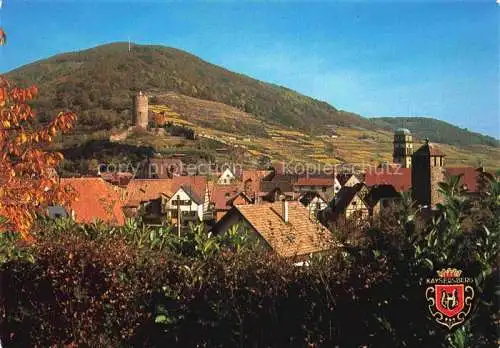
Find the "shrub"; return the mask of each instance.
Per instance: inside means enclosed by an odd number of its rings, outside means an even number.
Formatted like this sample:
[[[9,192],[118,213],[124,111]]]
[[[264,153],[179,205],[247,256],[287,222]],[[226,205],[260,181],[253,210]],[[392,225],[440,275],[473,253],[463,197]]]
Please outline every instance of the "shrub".
[[[445,199],[429,224],[418,227],[415,221],[417,210],[405,203],[403,212],[367,230],[360,242],[305,260],[309,266],[298,267],[291,262],[248,245],[248,239],[234,230],[220,237],[209,236],[201,225],[194,227],[179,240],[169,229],[153,230],[131,220],[124,228],[110,228],[101,224],[81,226],[68,221],[41,225],[34,245],[15,245],[12,238],[1,238],[2,250],[13,250],[1,265],[1,340],[7,346],[48,346],[70,344],[81,346],[145,346],[150,347],[183,346],[216,347],[220,346],[283,347],[323,346],[358,347],[480,347],[497,346],[498,306],[495,290],[499,279],[495,261],[498,256],[499,210],[499,184],[493,180],[475,204],[456,189],[457,180],[441,186]],[[451,333],[428,318],[423,279],[445,266],[458,266],[475,279],[478,292],[475,312],[466,324]]]

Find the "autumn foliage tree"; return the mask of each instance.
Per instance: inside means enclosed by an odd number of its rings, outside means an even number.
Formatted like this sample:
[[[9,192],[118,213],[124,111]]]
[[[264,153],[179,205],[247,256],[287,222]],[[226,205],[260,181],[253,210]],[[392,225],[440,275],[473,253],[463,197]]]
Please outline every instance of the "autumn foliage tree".
[[[37,125],[35,121],[36,114],[28,103],[39,93],[36,87],[22,88],[16,87],[0,75],[0,232],[9,231],[15,231],[21,233],[24,239],[31,239],[30,230],[35,214],[51,203],[67,204],[72,197],[71,193],[58,186],[58,180],[55,168],[63,158],[61,153],[46,151],[47,144],[53,141],[55,135],[59,132],[66,132],[71,129],[76,119],[76,114],[69,112],[61,112],[46,125]],[[0,46],[5,43],[5,32],[0,28]]]

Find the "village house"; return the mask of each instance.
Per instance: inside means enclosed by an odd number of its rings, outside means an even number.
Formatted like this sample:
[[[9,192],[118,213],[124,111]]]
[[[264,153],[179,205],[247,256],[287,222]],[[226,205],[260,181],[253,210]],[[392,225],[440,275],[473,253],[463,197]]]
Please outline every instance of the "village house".
[[[391,185],[377,185],[369,187],[363,183],[359,183],[352,187],[347,186],[343,187],[332,201],[318,215],[321,222],[330,228],[334,225],[340,223],[348,223],[362,224],[380,216],[385,213],[390,212],[395,212],[399,210],[401,201],[401,194]]]
[[[55,218],[60,217],[72,217],[77,223],[91,223],[100,221],[114,225],[123,225],[125,218],[122,208],[123,202],[123,190],[106,182],[100,178],[93,177],[91,178],[64,178],[60,179],[60,184],[64,189],[74,192],[76,196],[67,209],[60,206],[53,206],[49,207],[47,212],[49,217]]]
[[[217,184],[220,185],[229,185],[235,181],[236,179],[236,177],[234,173],[228,168],[226,168],[220,175],[217,180]]]
[[[340,190],[341,186],[339,182],[334,175],[317,175],[303,174],[303,175],[288,173],[280,173],[279,171],[275,171],[274,173],[261,180],[260,191],[260,196],[263,201],[274,202],[278,200],[282,195],[288,200],[296,200],[302,195],[307,192],[322,192],[328,199],[334,196]]]
[[[251,198],[250,199],[242,189],[241,191],[241,185],[237,184],[231,185],[213,185],[211,192],[210,199],[213,209],[215,213],[215,218],[217,222],[235,205],[239,205],[252,204],[253,202]]]
[[[345,221],[350,220],[367,220],[370,215],[370,208],[366,201],[366,197],[368,194],[368,189],[366,185],[362,183],[359,183],[353,186],[344,186],[338,193],[333,200],[329,203],[327,208],[322,211],[321,220],[326,226],[330,226],[332,222],[341,220]]]
[[[264,248],[274,251],[281,257],[290,258],[304,258],[314,253],[320,253],[339,246],[334,240],[330,232],[320,224],[309,217],[309,211],[299,202],[282,201],[273,203],[266,203],[251,205],[235,205],[213,228],[214,233],[223,233],[234,226],[238,226],[241,232],[246,231],[259,241]]]
[[[280,197],[284,196],[286,200],[295,200],[298,198],[299,194],[295,191],[293,186],[297,179],[297,176],[292,174],[276,174],[275,174],[261,181],[259,197],[261,201],[274,202],[280,199]]]
[[[126,200],[123,208],[127,217],[134,217],[141,216],[145,222],[149,223],[160,224],[164,223],[166,218],[164,214],[163,207],[167,199],[169,199],[173,194],[173,182],[169,179],[134,179],[128,184],[126,192]]]
[[[326,197],[324,193],[320,192],[313,191],[309,191],[304,193],[299,196],[298,201],[306,207],[309,212],[309,215],[312,219],[313,217],[317,219],[319,212],[326,208],[329,200]]]
[[[185,217],[184,221],[203,221],[206,213],[209,207],[209,195],[208,191],[207,178],[203,176],[178,176],[171,179],[132,179],[127,187],[126,201],[124,205],[124,210],[127,216],[140,216],[147,222],[154,224],[162,224],[168,222],[177,221],[177,209],[181,210],[181,217]],[[180,203],[178,207],[176,203]]]
[[[334,196],[341,188],[341,184],[335,176],[314,176],[306,175],[304,176],[299,176],[293,184],[294,190],[300,192],[305,192],[312,191],[323,192],[332,191]]]
[[[181,224],[186,225],[190,222],[200,222],[204,220],[204,215],[207,210],[208,204],[205,204],[205,196],[201,195],[189,185],[182,185],[170,198],[166,200],[163,211],[166,215],[167,221],[176,224],[178,223],[180,214],[181,220]]]

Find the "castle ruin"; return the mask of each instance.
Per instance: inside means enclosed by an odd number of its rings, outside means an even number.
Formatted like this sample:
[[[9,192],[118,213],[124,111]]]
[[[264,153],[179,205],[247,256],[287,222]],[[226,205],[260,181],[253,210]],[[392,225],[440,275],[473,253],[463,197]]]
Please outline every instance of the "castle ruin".
[[[148,126],[149,122],[148,96],[141,91],[139,91],[135,96],[133,106],[134,106],[133,110],[134,118],[134,126],[145,130]]]

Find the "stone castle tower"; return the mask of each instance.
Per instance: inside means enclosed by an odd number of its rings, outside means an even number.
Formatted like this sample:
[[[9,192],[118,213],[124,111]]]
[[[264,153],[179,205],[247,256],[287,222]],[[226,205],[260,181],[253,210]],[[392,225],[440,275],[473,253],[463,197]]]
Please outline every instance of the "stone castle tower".
[[[404,168],[410,168],[412,165],[413,143],[412,136],[411,132],[405,128],[397,128],[394,133],[393,150],[393,163],[399,164]]]
[[[141,91],[134,96],[134,125],[139,128],[146,129],[148,125],[149,121],[148,102],[148,96]]]
[[[445,181],[444,162],[445,154],[436,146],[429,143],[428,139],[426,139],[424,144],[412,155],[412,198],[421,206],[427,206],[432,209],[438,203],[443,203],[443,196],[438,192],[438,183]]]

